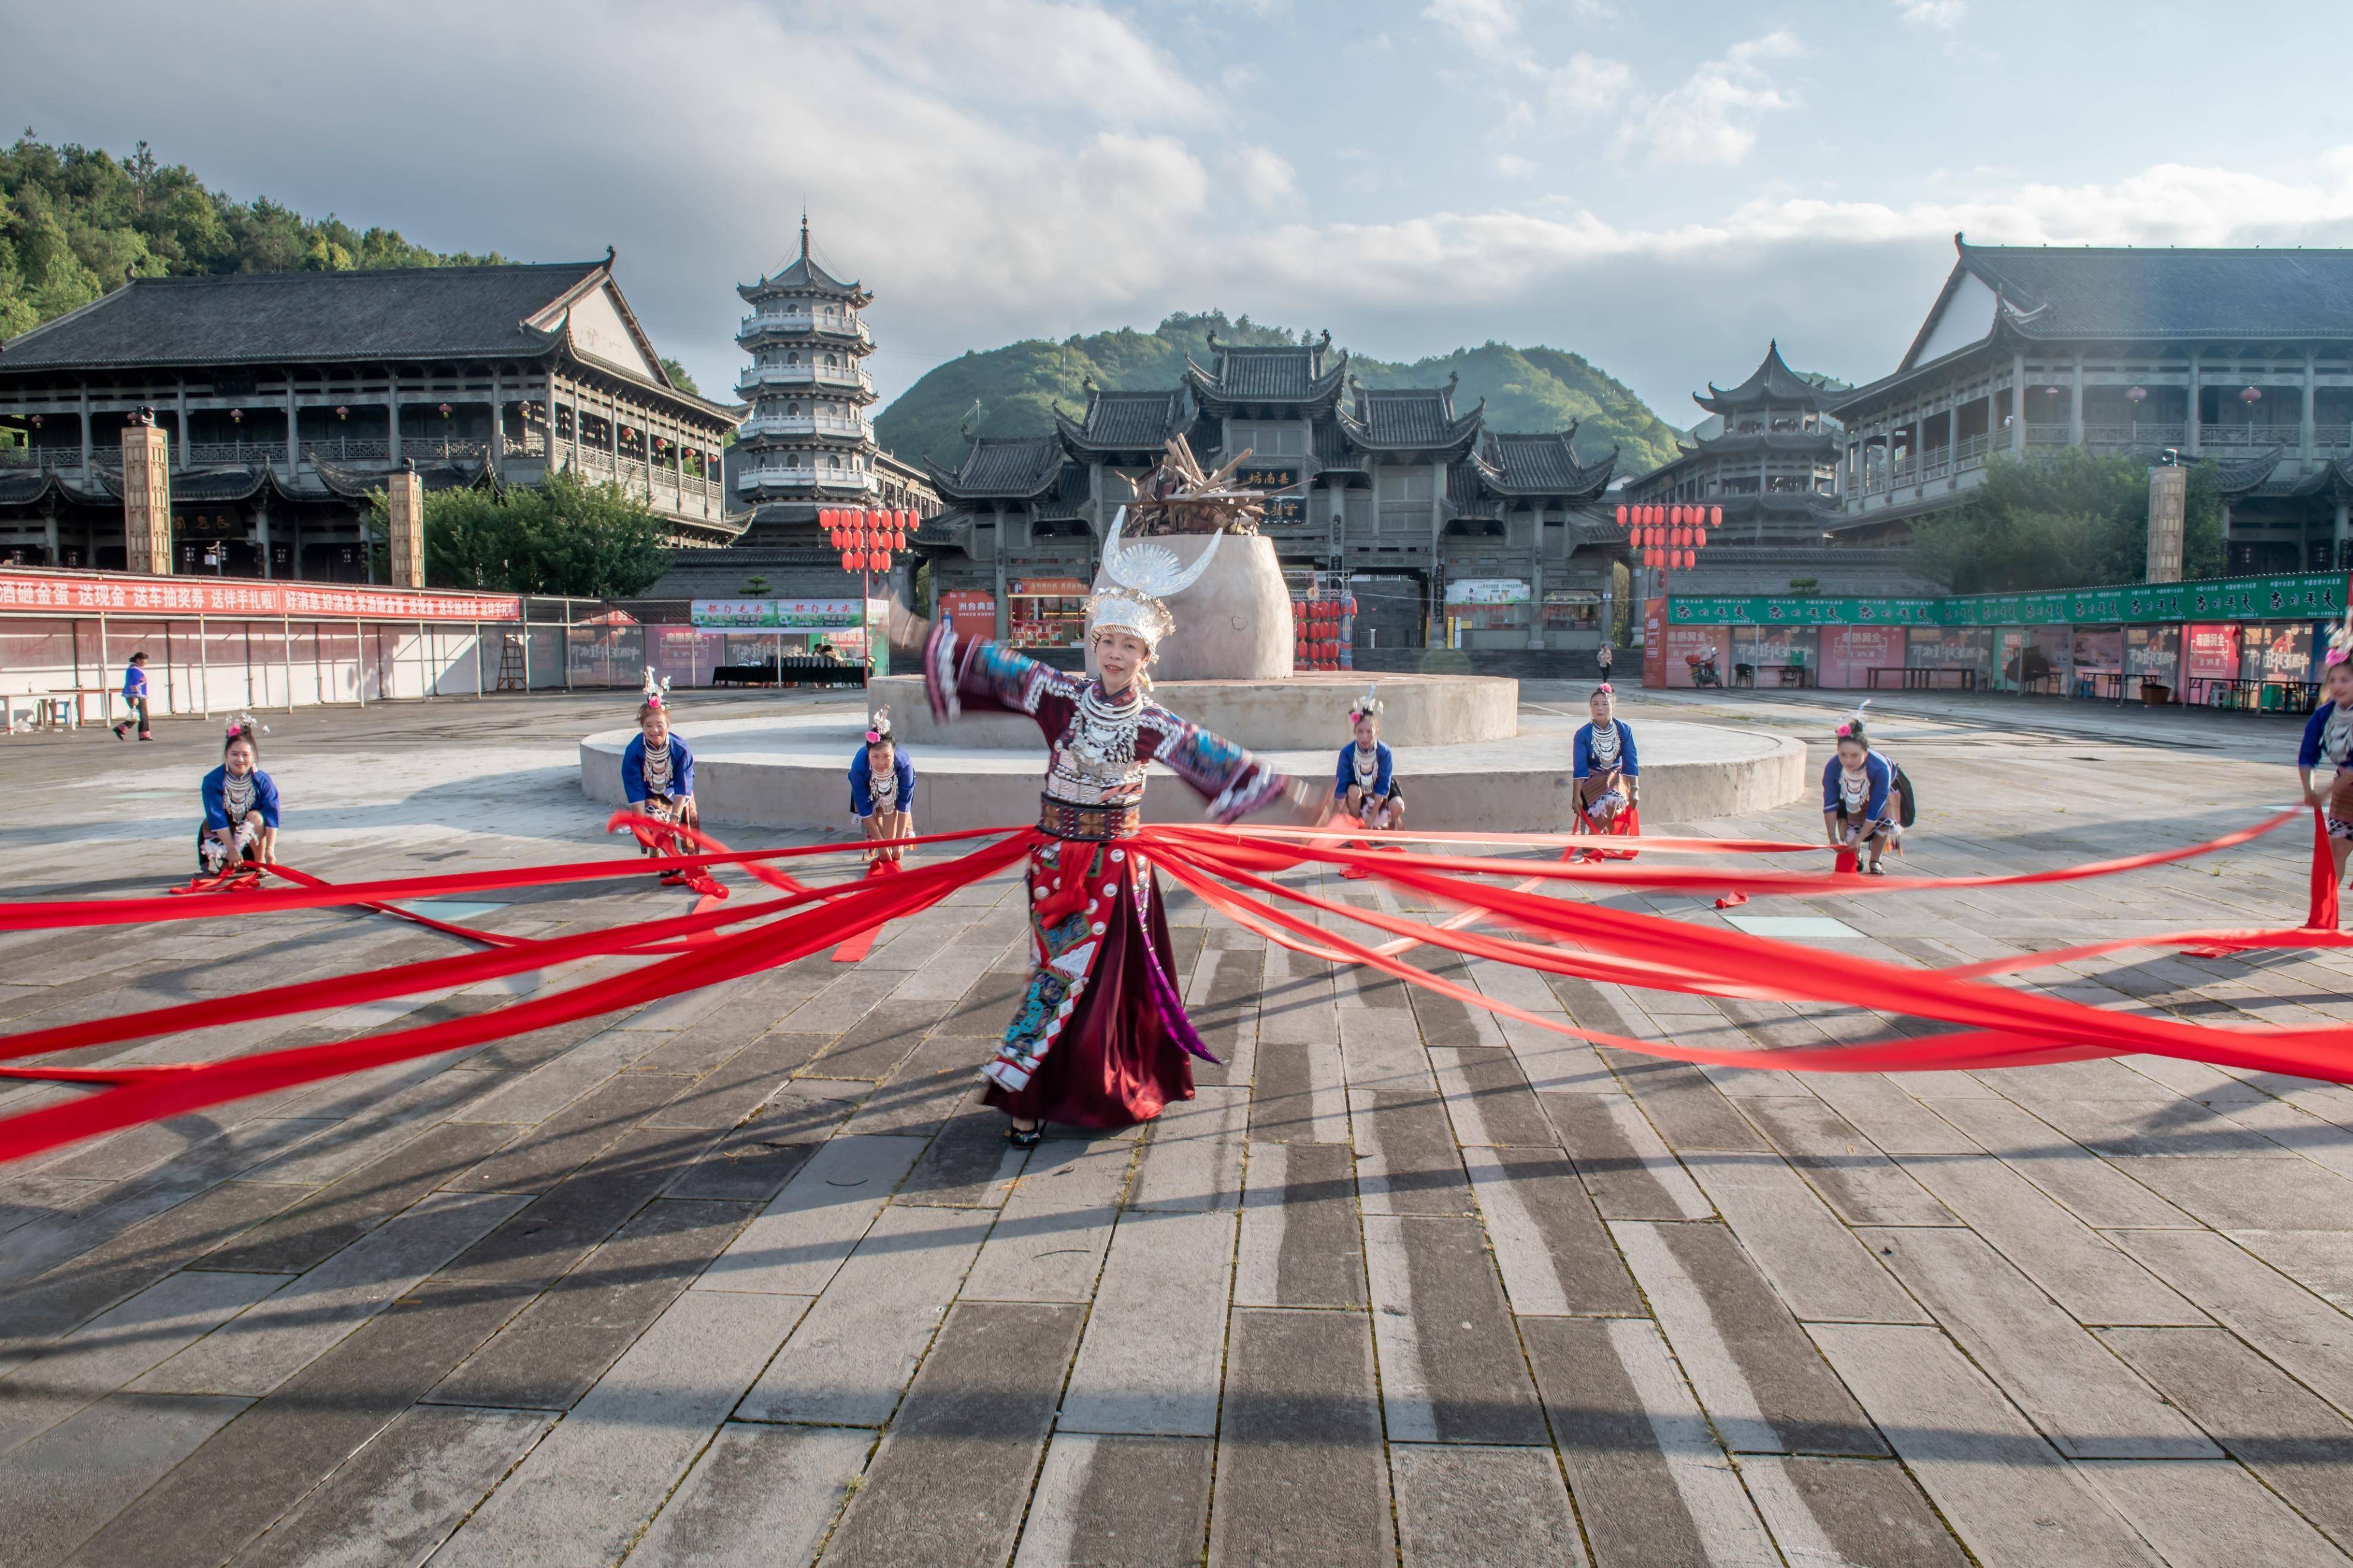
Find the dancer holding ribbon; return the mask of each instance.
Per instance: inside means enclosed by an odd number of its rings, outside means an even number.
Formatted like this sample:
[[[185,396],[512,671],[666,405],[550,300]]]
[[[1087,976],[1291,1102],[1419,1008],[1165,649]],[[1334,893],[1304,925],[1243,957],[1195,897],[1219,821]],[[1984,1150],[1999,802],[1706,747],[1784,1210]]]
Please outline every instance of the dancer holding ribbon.
[[[204,776],[201,786],[204,820],[197,837],[198,864],[203,874],[218,875],[229,869],[272,863],[280,819],[280,796],[272,779],[258,767],[259,727],[250,714],[230,718],[226,731],[223,763]]]
[[[1038,826],[1044,837],[1030,850],[1027,886],[1033,942],[1031,975],[996,1057],[984,1068],[987,1102],[1009,1115],[1008,1140],[1018,1147],[1034,1147],[1047,1121],[1112,1129],[1156,1118],[1168,1102],[1194,1097],[1187,1053],[1213,1060],[1185,1016],[1156,875],[1124,842],[1139,831],[1147,763],[1164,764],[1207,800],[1210,819],[1227,824],[1299,790],[1241,748],[1182,719],[1149,700],[1146,669],[1173,625],[1165,599],[1197,582],[1217,552],[1218,532],[1189,569],[1165,544],[1122,544],[1123,510],[1103,546],[1104,573],[1113,582],[1088,599],[1087,636],[1099,678],[1067,675],[993,641],[963,645],[947,621],[929,632],[923,662],[933,710],[944,721],[969,708],[1031,715],[1050,748]]]
[[[849,772],[852,813],[868,842],[911,837],[915,834],[912,810],[916,778],[912,758],[896,743],[886,706],[872,714],[862,746],[853,757]],[[903,859],[904,847],[869,850],[868,875],[895,870]]]
[[[1605,681],[1588,699],[1591,720],[1575,732],[1572,744],[1573,805],[1580,832],[1619,836],[1639,833],[1639,756],[1631,727],[1615,717],[1613,688]],[[1571,856],[1572,860],[1609,858],[1631,852],[1576,851]]]
[[[1867,699],[1837,731],[1836,754],[1826,763],[1822,776],[1824,824],[1828,842],[1839,851],[1841,869],[1857,869],[1854,861],[1867,845],[1869,862],[1858,868],[1868,875],[1883,875],[1881,863],[1884,849],[1900,837],[1898,774],[1887,757],[1873,750],[1863,725]]]
[[[2347,623],[2332,634],[2324,668],[2322,701],[2308,719],[2299,749],[2298,768],[2305,801],[2321,810],[2337,884],[2345,881],[2348,858],[2353,857],[2353,766],[2348,766],[2348,757],[2353,757],[2353,613],[2348,613]],[[2326,793],[2314,786],[2312,773],[2325,759],[2334,768],[2334,776]]]
[[[670,732],[670,710],[667,701],[668,680],[659,680],[649,666],[638,716],[640,733],[628,743],[621,759],[623,794],[631,810],[661,823],[700,827],[700,818],[693,794],[694,757],[685,740]],[[641,854],[657,857],[670,852],[661,841],[669,836],[659,835],[641,842]],[[665,873],[664,881],[681,881],[679,873]],[[677,852],[691,852],[682,842]]]

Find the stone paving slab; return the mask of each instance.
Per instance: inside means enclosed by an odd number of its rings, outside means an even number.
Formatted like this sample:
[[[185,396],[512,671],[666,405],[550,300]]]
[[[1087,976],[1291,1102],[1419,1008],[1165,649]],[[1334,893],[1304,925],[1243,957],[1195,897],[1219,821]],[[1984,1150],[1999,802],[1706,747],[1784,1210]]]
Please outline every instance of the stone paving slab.
[[[2353,1563],[2353,1089],[2147,1056],[1969,1074],[1798,1075],[1758,1065],[1696,1069],[1587,1043],[1283,950],[1172,895],[1178,978],[1219,1066],[1155,1128],[1008,1147],[972,1082],[1017,999],[1028,942],[1018,879],[1000,876],[883,932],[860,965],[812,958],[634,1010],[115,1134],[0,1176],[0,1564],[841,1563],[1881,1565]],[[1903,699],[1897,740],[1926,804],[1905,869],[1963,876],[2190,843],[2277,793],[2281,763],[2206,742],[2229,721],[2166,714],[2157,734],[2070,709]],[[273,757],[303,863],[375,876],[417,868],[403,815],[426,790],[465,792],[453,856],[489,868],[602,842],[568,737],[611,722],[607,697],[297,714]],[[2188,922],[2256,926],[2302,908],[2303,851],[2286,839],[2105,885],[1769,900],[1864,931],[1841,949],[1939,964]],[[378,917],[317,912],[237,938],[195,928],[8,934],[0,1017],[55,1022],[457,950]],[[1530,1013],[1633,1037],[1756,1050],[1927,1032],[1855,1004],[1695,997],[1522,971],[1421,948],[1413,961]],[[12,838],[27,893],[80,887],[94,858],[121,894],[180,878],[185,795],[209,758],[167,719],[159,746],[78,750],[65,835]],[[2353,963],[2333,954],[2199,959],[2137,952],[2022,977],[2051,994],[2238,1027],[2353,1020]],[[236,1039],[201,1032],[77,1054],[82,1060],[185,1061],[471,1014],[565,978],[533,974],[459,994],[373,1002]],[[617,883],[517,893],[491,922],[522,933],[682,911],[683,896]],[[1827,699],[1744,693],[1724,721],[1827,731]],[[0,782],[37,789],[77,738],[36,736],[0,753]],[[1418,900],[1310,871],[1284,878],[1357,910],[1421,911]],[[1668,830],[1812,838],[1804,802],[1756,819]],[[1720,926],[1704,899],[1611,893],[1603,903]],[[2050,798],[2098,799],[2103,810],[2053,817]],[[60,1091],[5,1086],[12,1106]]]

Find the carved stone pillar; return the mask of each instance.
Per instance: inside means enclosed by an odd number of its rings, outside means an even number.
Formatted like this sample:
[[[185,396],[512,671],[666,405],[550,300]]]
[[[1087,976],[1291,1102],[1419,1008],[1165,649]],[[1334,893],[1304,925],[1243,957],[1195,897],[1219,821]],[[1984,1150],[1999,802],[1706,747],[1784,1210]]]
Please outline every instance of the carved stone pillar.
[[[164,432],[147,424],[126,426],[121,435],[126,569],[132,574],[169,575],[174,572],[167,441]]]
[[[423,505],[421,479],[411,468],[391,474],[387,479],[389,575],[392,585],[421,589],[425,584],[422,521]]]
[[[2148,583],[2175,583],[2182,580],[2186,506],[2187,468],[2178,465],[2162,465],[2150,468],[2147,551],[2145,577]]]

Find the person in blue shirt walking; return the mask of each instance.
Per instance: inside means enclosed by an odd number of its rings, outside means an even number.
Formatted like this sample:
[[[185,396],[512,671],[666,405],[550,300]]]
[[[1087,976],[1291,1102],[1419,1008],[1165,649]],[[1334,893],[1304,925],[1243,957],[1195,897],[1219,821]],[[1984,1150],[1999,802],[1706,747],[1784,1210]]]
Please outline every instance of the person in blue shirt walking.
[[[280,819],[279,794],[271,778],[258,767],[259,727],[249,713],[229,721],[226,735],[223,763],[206,774],[200,784],[204,820],[196,839],[200,871],[216,875],[231,867],[271,864]]]
[[[864,743],[854,755],[849,770],[852,813],[869,842],[911,837],[915,832],[912,812],[916,775],[911,756],[896,744],[886,706],[876,710],[864,735]],[[870,850],[869,875],[896,869],[903,859],[904,847]]]
[[[638,719],[641,732],[627,744],[620,763],[625,800],[634,811],[660,822],[699,828],[699,815],[694,797],[694,755],[685,741],[670,732],[666,681],[659,681],[649,667]],[[640,846],[643,855],[658,857],[670,851],[650,843]],[[676,853],[694,854],[691,844],[680,842]],[[678,872],[665,873],[665,880],[679,880]]]
[[[145,671],[146,656],[143,651],[134,651],[126,667],[121,694],[129,712],[124,721],[112,727],[118,740],[128,739],[127,731],[135,719],[139,741],[153,741],[149,712],[147,679]]]
[[[1822,774],[1823,813],[1827,840],[1833,848],[1859,853],[1867,846],[1870,860],[1858,868],[1869,875],[1883,875],[1880,863],[1886,847],[1899,837],[1899,773],[1884,755],[1873,750],[1864,730],[1862,707],[1837,730],[1836,754],[1827,762]]]

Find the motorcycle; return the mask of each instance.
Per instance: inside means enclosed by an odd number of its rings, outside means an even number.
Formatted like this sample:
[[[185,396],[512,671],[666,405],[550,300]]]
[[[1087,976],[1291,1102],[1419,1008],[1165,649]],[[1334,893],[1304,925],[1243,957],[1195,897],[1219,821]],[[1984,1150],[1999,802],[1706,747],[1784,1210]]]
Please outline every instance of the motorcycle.
[[[1723,688],[1716,655],[1713,649],[1703,652],[1684,655],[1685,661],[1691,671],[1692,683],[1694,688]]]

